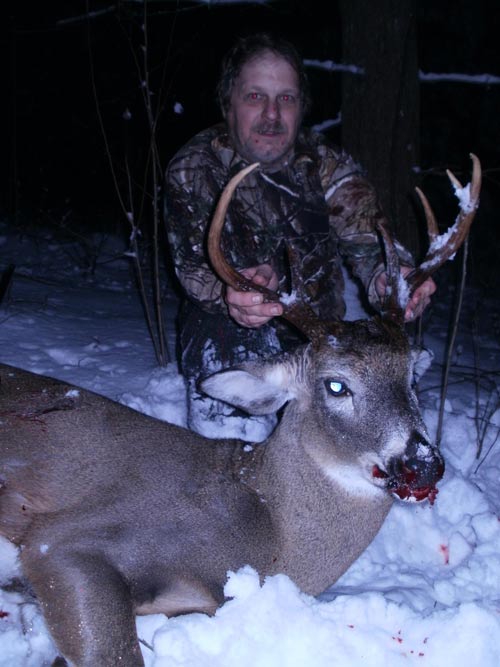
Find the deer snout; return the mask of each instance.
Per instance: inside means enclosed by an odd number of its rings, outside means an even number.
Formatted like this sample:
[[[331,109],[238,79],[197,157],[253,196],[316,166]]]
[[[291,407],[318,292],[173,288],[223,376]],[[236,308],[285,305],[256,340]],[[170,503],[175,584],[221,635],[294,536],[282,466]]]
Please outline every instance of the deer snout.
[[[420,501],[428,498],[432,505],[438,492],[436,485],[442,477],[444,472],[444,461],[437,448],[430,444],[421,434],[414,432],[409,440],[405,454],[401,457],[395,457],[389,462],[387,489],[402,500],[411,500]]]

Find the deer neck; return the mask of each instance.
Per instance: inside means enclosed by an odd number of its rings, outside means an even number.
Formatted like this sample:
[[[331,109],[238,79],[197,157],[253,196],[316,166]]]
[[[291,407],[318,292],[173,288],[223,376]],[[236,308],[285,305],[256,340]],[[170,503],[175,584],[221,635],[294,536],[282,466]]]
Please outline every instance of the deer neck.
[[[305,585],[301,578],[312,569],[317,569],[317,575],[308,592],[316,594],[332,583],[358,556],[362,551],[360,535],[376,535],[392,504],[390,496],[379,490],[363,495],[357,492],[351,493],[323,470],[304,445],[311,434],[302,430],[300,414],[293,414],[295,407],[287,412],[285,423],[281,423],[266,444],[262,447],[262,458],[254,473],[255,489],[268,507],[281,545],[281,555],[276,561],[276,572],[287,572],[300,586]]]

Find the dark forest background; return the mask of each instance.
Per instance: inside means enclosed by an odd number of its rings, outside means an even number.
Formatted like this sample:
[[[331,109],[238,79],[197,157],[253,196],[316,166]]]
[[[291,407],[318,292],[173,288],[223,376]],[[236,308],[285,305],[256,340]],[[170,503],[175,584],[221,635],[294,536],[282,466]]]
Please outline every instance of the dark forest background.
[[[500,251],[500,84],[441,82],[417,83],[416,71],[500,76],[499,0],[458,0],[449,3],[432,0],[277,1],[265,3],[203,3],[159,0],[147,2],[148,71],[157,129],[158,158],[163,168],[174,153],[190,136],[220,119],[213,95],[221,58],[236,36],[259,30],[278,32],[296,44],[305,59],[364,65],[366,77],[309,67],[314,105],[306,123],[311,126],[337,117],[342,108],[343,121],[326,128],[326,135],[349,150],[365,165],[400,235],[418,250],[420,241],[413,232],[420,225],[410,192],[417,183],[428,193],[444,226],[451,224],[457,209],[443,171],[450,167],[462,180],[469,180],[471,150],[479,156],[485,169],[482,202],[473,233],[473,254],[478,281],[489,287],[500,283],[497,258]],[[2,166],[0,196],[0,216],[10,224],[112,231],[126,229],[115,186],[127,190],[127,163],[135,188],[147,200],[152,195],[143,175],[150,156],[149,130],[137,67],[142,65],[144,37],[144,3],[73,0],[42,2],[23,1],[2,3],[3,92],[2,97]],[[409,124],[401,123],[393,112],[401,102]],[[113,161],[116,184],[111,173],[109,155]],[[104,140],[98,110],[103,123],[108,149]],[[146,220],[150,208],[141,206]]]

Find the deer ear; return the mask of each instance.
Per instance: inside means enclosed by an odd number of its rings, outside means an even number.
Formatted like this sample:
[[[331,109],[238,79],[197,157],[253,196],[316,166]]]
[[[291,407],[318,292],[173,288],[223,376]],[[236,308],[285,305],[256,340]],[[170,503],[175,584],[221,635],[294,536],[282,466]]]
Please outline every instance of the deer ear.
[[[258,374],[254,374],[252,370],[236,369],[222,371],[207,378],[200,383],[201,390],[214,398],[218,399],[235,406],[253,415],[261,415],[272,414],[295,396],[284,383],[279,382],[280,374],[275,372],[267,373],[262,373],[262,368]]]

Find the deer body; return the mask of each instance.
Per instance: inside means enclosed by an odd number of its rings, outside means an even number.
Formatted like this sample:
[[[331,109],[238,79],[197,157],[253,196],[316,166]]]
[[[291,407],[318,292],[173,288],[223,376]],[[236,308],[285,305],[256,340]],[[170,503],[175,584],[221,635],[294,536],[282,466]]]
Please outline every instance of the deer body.
[[[382,316],[355,322],[321,322],[304,299],[288,300],[283,316],[311,341],[293,353],[223,371],[203,381],[201,388],[208,394],[253,414],[269,414],[286,406],[278,427],[266,442],[253,448],[238,440],[209,440],[181,428],[151,418],[95,394],[6,366],[0,366],[0,533],[21,547],[21,563],[44,611],[49,628],[62,653],[76,667],[143,667],[134,621],[134,614],[163,612],[172,615],[194,611],[213,613],[224,600],[223,589],[227,573],[249,563],[263,576],[281,572],[290,576],[303,591],[316,595],[335,582],[372,541],[391,507],[392,498],[433,501],[444,467],[438,451],[428,441],[411,384],[412,362],[399,296],[399,262],[389,232],[380,225],[387,259],[388,293]],[[427,201],[422,195],[431,241],[428,259],[407,278],[410,292],[457,250],[468,231],[478,204],[481,179],[480,161],[474,155],[470,207],[459,215],[447,244],[437,233],[437,224]],[[227,264],[220,250],[220,235],[229,199],[242,178],[258,165],[251,165],[231,179],[220,198],[208,239],[209,258],[221,280],[242,290],[258,289],[272,302],[280,296],[248,281]]]
[[[134,614],[163,612],[169,615],[197,611],[212,613],[224,601],[223,588],[228,572],[249,563],[263,576],[283,571],[305,591],[316,595],[335,581],[375,537],[392,503],[387,480],[402,480],[398,465],[414,455],[412,444],[417,433],[424,460],[418,487],[433,487],[443,470],[440,456],[427,442],[410,383],[411,361],[405,334],[373,322],[346,324],[342,343],[333,337],[319,346],[307,345],[292,355],[211,376],[203,385],[206,392],[261,414],[289,402],[279,426],[267,442],[253,448],[237,440],[211,441],[181,428],[156,420],[95,394],[6,366],[0,367],[0,533],[21,547],[21,564],[41,604],[50,629],[63,654],[78,667],[121,664],[130,667],[143,665],[134,625]],[[331,393],[328,384],[342,382],[349,391],[339,396]],[[381,401],[373,396],[383,388]]]

